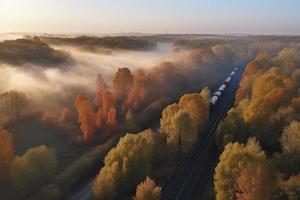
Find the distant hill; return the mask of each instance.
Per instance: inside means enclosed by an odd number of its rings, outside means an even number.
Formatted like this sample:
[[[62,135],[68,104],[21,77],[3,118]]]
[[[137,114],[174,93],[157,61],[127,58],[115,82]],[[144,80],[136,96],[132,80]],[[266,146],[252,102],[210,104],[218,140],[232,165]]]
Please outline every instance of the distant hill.
[[[104,37],[84,36],[81,36],[73,38],[49,37],[41,37],[42,40],[50,44],[59,45],[67,45],[76,46],[87,49],[95,47],[113,49],[137,50],[146,50],[154,48],[157,45],[154,42],[137,37],[131,36],[133,37],[118,36],[120,37]]]
[[[66,52],[56,50],[52,48],[47,44],[41,41],[36,36],[32,39],[25,39],[9,40],[0,42],[0,63],[4,63],[13,65],[32,64],[50,66],[54,66],[60,64],[71,62],[71,58]]]

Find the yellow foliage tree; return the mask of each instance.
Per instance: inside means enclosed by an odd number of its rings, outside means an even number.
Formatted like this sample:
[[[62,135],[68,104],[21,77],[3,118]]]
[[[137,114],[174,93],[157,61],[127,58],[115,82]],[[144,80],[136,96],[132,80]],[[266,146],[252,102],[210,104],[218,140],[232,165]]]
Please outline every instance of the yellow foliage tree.
[[[116,199],[120,199],[122,195],[127,194],[134,188],[135,188],[138,183],[143,180],[150,171],[151,167],[150,163],[151,163],[153,156],[154,142],[153,138],[154,134],[153,132],[148,130],[149,131],[142,132],[138,134],[127,134],[123,137],[120,140],[116,147],[110,150],[110,151],[105,158],[104,163],[104,167],[102,167],[92,185],[92,189],[95,199],[101,199],[105,200]]]
[[[176,155],[180,155],[182,149],[182,153],[187,153],[192,146],[197,140],[200,133],[204,130],[209,114],[209,98],[210,94],[208,89],[204,89],[201,93],[196,93],[183,95],[180,99],[179,104],[175,103],[171,105],[164,109],[162,113],[162,117],[160,121],[160,131],[166,138],[167,144],[170,150],[176,151],[179,153]]]
[[[161,188],[158,186],[156,184],[153,180],[148,177],[144,181],[137,186],[135,197],[134,196],[133,200],[160,200],[161,198]]]
[[[248,195],[253,192],[257,193],[257,197],[265,197],[257,199],[253,198],[251,200],[267,200],[272,199],[272,195],[276,187],[276,175],[274,167],[271,164],[269,160],[268,161],[264,152],[256,141],[251,138],[246,145],[237,143],[230,143],[225,146],[225,148],[220,157],[220,160],[215,170],[214,182],[216,194],[216,199],[221,200],[236,199],[237,197],[240,199],[248,199]],[[252,176],[254,174],[257,176]],[[263,195],[260,193],[263,192]]]

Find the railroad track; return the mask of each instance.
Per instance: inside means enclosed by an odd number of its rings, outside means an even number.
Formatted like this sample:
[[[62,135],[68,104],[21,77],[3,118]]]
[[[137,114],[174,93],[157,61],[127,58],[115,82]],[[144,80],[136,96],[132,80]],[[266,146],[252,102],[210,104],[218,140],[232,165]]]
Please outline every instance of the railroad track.
[[[198,141],[185,160],[182,161],[178,166],[175,171],[175,173],[168,183],[163,187],[162,198],[164,200],[189,200],[198,199],[204,187],[208,177],[207,170],[207,166],[210,160],[209,156],[217,156],[218,154],[217,150],[215,146],[215,136],[217,127],[219,123],[226,115],[228,111],[234,102],[234,98],[238,88],[240,80],[244,71],[245,67],[240,67],[226,91],[220,101],[212,112],[209,122],[206,129],[206,133],[204,137],[200,137]]]

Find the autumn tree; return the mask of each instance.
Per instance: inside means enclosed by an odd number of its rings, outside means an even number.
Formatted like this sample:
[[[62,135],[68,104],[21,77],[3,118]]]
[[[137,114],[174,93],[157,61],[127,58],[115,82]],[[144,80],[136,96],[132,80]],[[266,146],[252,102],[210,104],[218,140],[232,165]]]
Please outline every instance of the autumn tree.
[[[273,192],[276,187],[276,176],[274,168],[266,157],[264,152],[256,141],[251,138],[246,145],[237,143],[230,143],[226,145],[224,150],[220,156],[220,160],[215,170],[214,182],[217,200],[237,199],[265,200],[272,199]],[[251,197],[254,193],[256,198]]]
[[[9,164],[12,160],[15,154],[13,146],[13,138],[12,134],[7,131],[8,130],[1,129],[0,132],[0,166]]]
[[[85,141],[89,141],[94,135],[96,130],[96,115],[93,110],[92,107],[87,99],[83,93],[81,93],[76,99],[74,105],[79,115],[79,121],[80,127],[83,134],[83,138]]]
[[[244,99],[250,98],[252,94],[252,89],[254,80],[261,74],[268,70],[272,65],[273,64],[269,61],[272,59],[272,55],[267,51],[262,51],[257,54],[256,58],[248,63],[246,67],[245,72],[241,81],[240,80],[239,88],[236,95],[236,101],[238,102]]]
[[[71,118],[71,114],[69,108],[65,107],[62,109],[59,119],[59,122],[66,122],[70,120]]]
[[[274,190],[273,185],[274,187],[274,183],[270,183],[270,181],[275,181],[274,175],[269,171],[271,167],[268,165],[272,164],[267,160],[263,160],[265,161],[260,161],[258,162],[254,161],[243,169],[242,170],[236,180],[238,190],[236,194],[237,200],[265,200],[272,199],[272,190]]]
[[[47,124],[50,124],[54,122],[54,118],[52,114],[48,112],[44,112],[42,116],[42,121]]]
[[[147,176],[147,178],[141,183],[137,186],[135,197],[134,196],[133,200],[160,200],[161,198],[161,187],[157,186],[155,182]]]
[[[37,147],[29,149],[24,155],[20,156],[16,156],[11,165],[11,169],[12,177],[13,182],[19,195],[24,195],[23,198],[30,193],[38,188],[45,183],[50,179],[51,179],[56,170],[57,164],[56,154],[54,149],[47,148],[45,145],[42,145]]]
[[[288,176],[299,172],[300,170],[300,122],[296,121],[292,121],[289,126],[285,127],[285,128],[280,139],[282,147],[282,153],[277,155],[276,158],[277,164],[280,170],[286,174]]]
[[[249,129],[249,132],[259,140],[264,148],[270,151],[279,150],[275,147],[279,145],[278,140],[284,124],[277,123],[276,119],[277,111],[284,106],[286,106],[292,99],[294,92],[294,86],[293,82],[289,77],[282,73],[278,67],[274,67],[264,72],[253,81],[251,98],[245,99],[239,103],[244,121]]]
[[[187,153],[193,144],[197,141],[199,134],[204,130],[206,122],[208,120],[209,106],[208,95],[209,97],[208,91],[204,91],[206,92],[183,95],[180,99],[179,104],[175,103],[170,105],[162,111],[162,117],[160,121],[160,131],[165,137],[170,150],[176,151],[178,156],[182,153]]]
[[[288,197],[288,200],[296,200],[300,199],[300,173],[297,174],[292,176],[287,180],[283,181],[281,184],[281,188],[284,190]]]
[[[130,90],[133,84],[133,77],[130,70],[127,68],[119,68],[113,80],[113,86],[112,84],[113,91],[117,99],[117,101],[123,101],[126,97]]]
[[[107,84],[104,79],[102,75],[103,74],[98,74],[96,80],[96,88],[98,92],[100,92],[107,89],[108,88]]]
[[[96,100],[99,107],[97,112],[96,115],[96,125],[98,129],[100,129],[104,130],[108,128],[116,128],[118,125],[118,118],[117,114],[116,101],[114,96],[110,91],[106,90],[104,92],[98,93],[95,100]]]
[[[300,122],[296,121],[292,121],[290,125],[285,128],[280,140],[281,140],[283,151],[284,152],[291,154],[298,154],[300,157]]]
[[[228,111],[226,118],[222,121],[220,123],[218,126],[216,133],[216,142],[219,149],[219,150],[223,150],[226,144],[230,142],[246,142],[246,141],[248,137],[248,132],[247,127],[242,116],[240,109],[236,108],[232,108],[232,109]]]
[[[12,134],[7,131],[3,129],[1,129],[0,132],[0,182],[3,181],[7,180],[9,177],[9,172],[8,174],[9,166],[15,155],[15,153],[13,145],[13,138]]]
[[[127,131],[134,132],[137,130],[138,130],[138,125],[136,123],[136,119],[134,114],[132,110],[133,109],[129,109],[126,114],[125,117],[125,127]]]
[[[154,95],[150,96],[151,90],[151,83],[148,76],[143,69],[139,69],[134,73],[133,78],[133,82],[125,102],[123,106],[129,109],[137,110],[141,108],[143,106],[145,106],[145,103],[152,99]]]
[[[92,185],[92,189],[95,199],[103,199],[107,200],[112,199],[120,199],[123,194],[128,194],[137,184],[143,180],[150,171],[151,167],[151,159],[153,156],[153,145],[152,134],[148,131],[137,134],[127,134],[123,137],[120,140],[116,147],[110,150],[110,151],[105,158],[104,165],[97,176]]]
[[[23,93],[18,91],[12,90],[1,94],[0,97],[0,112],[1,112],[7,116],[17,120],[21,118],[20,117],[22,113],[26,107],[28,103],[28,101],[27,96]]]

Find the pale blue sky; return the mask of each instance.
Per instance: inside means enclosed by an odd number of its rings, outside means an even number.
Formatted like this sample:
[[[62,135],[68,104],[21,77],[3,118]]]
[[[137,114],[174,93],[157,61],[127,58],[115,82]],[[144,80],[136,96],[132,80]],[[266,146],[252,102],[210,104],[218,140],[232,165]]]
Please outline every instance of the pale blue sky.
[[[171,33],[234,33],[267,34],[300,34],[300,0],[0,0],[0,32],[37,32],[60,33],[118,33],[122,32]]]

